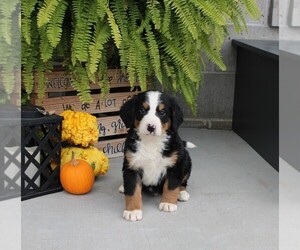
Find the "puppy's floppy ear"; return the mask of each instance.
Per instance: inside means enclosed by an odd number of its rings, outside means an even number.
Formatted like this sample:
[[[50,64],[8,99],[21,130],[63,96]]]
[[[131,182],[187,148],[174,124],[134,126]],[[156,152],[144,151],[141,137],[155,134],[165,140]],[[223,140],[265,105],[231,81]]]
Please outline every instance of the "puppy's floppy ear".
[[[133,98],[129,100],[124,104],[122,106],[119,113],[121,118],[125,124],[127,128],[131,128],[133,126],[134,118],[134,110],[136,101],[136,97],[134,96]]]
[[[171,114],[172,119],[172,123],[171,127],[173,131],[177,132],[179,127],[183,122],[183,114],[181,109],[174,98],[171,99],[171,104],[172,116]]]

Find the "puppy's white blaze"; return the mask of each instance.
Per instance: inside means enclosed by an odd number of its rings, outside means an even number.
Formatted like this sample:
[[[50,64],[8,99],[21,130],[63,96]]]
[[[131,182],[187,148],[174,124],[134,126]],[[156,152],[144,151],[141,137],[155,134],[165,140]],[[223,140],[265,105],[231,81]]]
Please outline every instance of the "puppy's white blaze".
[[[194,144],[190,142],[187,142],[186,144],[186,148],[192,148],[190,149],[195,148],[198,147]]]
[[[144,116],[140,122],[139,129],[138,129],[141,134],[144,134],[149,135],[150,133],[147,129],[149,123],[151,126],[155,126],[155,130],[154,135],[156,135],[160,136],[162,133],[162,126],[161,121],[156,115],[156,109],[160,102],[160,98],[161,94],[162,93],[154,91],[151,91],[147,92],[147,97],[149,105],[149,109],[148,113]]]

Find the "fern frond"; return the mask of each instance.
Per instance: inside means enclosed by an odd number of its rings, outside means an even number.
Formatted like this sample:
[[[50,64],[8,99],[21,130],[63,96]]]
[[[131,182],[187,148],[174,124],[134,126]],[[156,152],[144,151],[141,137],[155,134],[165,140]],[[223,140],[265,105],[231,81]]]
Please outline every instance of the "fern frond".
[[[36,55],[34,52],[32,47],[26,43],[24,39],[22,39],[22,44],[21,42],[22,48],[21,46],[22,58],[22,67],[23,65],[22,72],[22,79],[25,89],[26,93],[31,93],[33,89],[34,81],[33,72],[34,66],[36,63]]]
[[[12,38],[11,28],[12,22],[11,17],[4,17],[6,18],[1,17],[0,20],[0,29],[1,33],[0,37],[4,39],[7,44],[11,44]]]
[[[36,3],[37,5],[38,0],[30,0],[26,1],[22,1],[21,4],[21,11],[22,15],[21,22],[21,31],[22,35],[25,39],[25,40],[29,45],[31,42],[31,21],[32,23],[31,16],[32,14],[35,9]]]
[[[226,12],[230,21],[233,23],[235,31],[239,33],[243,31],[243,29],[247,29],[247,25],[245,17],[242,9],[242,5],[238,2],[234,0],[227,0],[226,3],[226,8],[224,12]],[[222,0],[217,0],[220,1]],[[256,0],[252,0],[254,1]]]
[[[176,64],[180,65],[180,66],[182,69],[189,77],[192,81],[197,81],[197,77],[195,77],[195,70],[193,66],[185,55],[182,54],[182,49],[180,49],[181,46],[185,46],[183,45],[179,46],[176,42],[168,40],[166,41],[165,39],[164,44],[161,45],[164,47],[165,51],[172,59]]]
[[[108,0],[98,0],[97,3],[97,11],[98,17],[99,17],[101,21],[103,21],[105,16],[107,15],[108,4]]]
[[[113,14],[109,8],[107,8],[107,16],[108,22],[111,28],[112,36],[114,40],[116,46],[119,48],[121,43],[122,38],[121,35],[119,28],[116,22]],[[102,0],[97,0],[100,1]]]
[[[72,59],[73,65],[76,64],[76,58],[80,62],[88,62],[88,47],[93,35],[92,30],[93,24],[94,26],[93,20],[90,20],[90,15],[93,15],[96,8],[96,1],[81,0],[73,1],[73,9],[75,16],[75,25],[72,44]]]
[[[198,35],[198,31],[197,30],[196,25],[192,16],[190,15],[189,10],[189,6],[187,1],[183,0],[165,0],[166,3],[169,4],[174,11],[180,21],[191,34],[194,39],[197,39]]]
[[[156,30],[160,30],[162,26],[162,9],[161,2],[154,0],[147,0],[147,6],[148,10],[151,15],[151,19],[153,23]]]
[[[169,26],[171,21],[171,9],[170,5],[164,2],[164,10],[162,26],[161,30],[163,35],[167,38],[170,39],[171,37],[169,30]]]
[[[256,0],[241,0],[242,4],[244,4],[244,5],[249,13],[251,17],[252,16],[254,19],[258,19],[261,15],[261,12],[256,3]]]
[[[2,79],[1,80],[1,84],[3,85],[8,98],[9,99],[14,90],[16,80],[15,77],[16,74],[14,66],[16,66],[12,63],[7,63],[5,66],[4,64],[1,70]]]
[[[37,23],[39,28],[48,23],[51,19],[58,5],[61,0],[44,0],[43,5],[40,9],[37,16]]]
[[[128,60],[127,62],[128,51],[128,47],[131,41],[128,37],[129,29],[128,20],[128,16],[126,3],[119,1],[113,1],[109,4],[111,5],[111,10],[115,17],[115,19],[118,25],[122,38],[122,40],[119,48],[120,64],[120,65],[123,70],[127,66]]]
[[[51,18],[51,21],[48,23],[46,33],[47,31],[47,37],[51,46],[54,48],[55,48],[60,41],[62,33],[62,25],[65,15],[65,13],[68,7],[68,3],[64,0],[61,0],[58,5],[53,14]]]
[[[21,4],[21,12],[23,16],[29,18],[34,10],[35,10],[35,5],[37,4],[38,0],[28,0],[26,1],[22,1]]]
[[[215,3],[215,1],[209,0],[191,0],[191,3],[195,5],[195,7],[199,8],[200,11],[205,15],[214,21],[216,25],[226,25],[226,19],[223,14],[218,8],[218,7]]]
[[[16,6],[18,2],[17,0],[13,0],[11,1],[1,1],[0,8],[0,38],[3,38],[7,44],[12,44],[12,38],[13,34],[12,33],[12,19],[14,19],[13,14],[16,10]]]
[[[109,27],[106,23],[99,21],[98,21],[96,25],[92,42],[89,46],[89,57],[88,68],[91,74],[95,74],[97,70],[100,61],[102,57],[104,46],[108,41],[111,35]]]
[[[203,35],[202,42],[202,46],[203,50],[209,59],[215,64],[222,70],[226,70],[226,65],[223,63],[221,54],[219,50],[212,48],[210,42],[209,38],[205,35]]]
[[[27,43],[30,44],[31,42],[31,18],[27,17],[26,17],[22,18],[22,20],[21,29],[22,35]]]
[[[162,82],[162,78],[161,65],[160,61],[161,61],[160,57],[159,48],[156,40],[154,35],[149,26],[146,26],[146,36],[148,44],[147,45],[152,64],[153,64],[154,71],[157,78],[160,82]]]
[[[39,46],[41,59],[44,61],[42,62],[46,62],[52,58],[53,52],[53,47],[51,46],[47,36],[46,28],[48,28],[45,26],[40,29],[40,42]]]
[[[92,100],[90,93],[89,79],[87,73],[87,72],[84,67],[83,67],[79,64],[78,64],[73,67],[72,68],[72,76],[71,86],[75,89],[77,90],[77,95],[78,95],[80,100],[82,103],[87,102],[91,102]]]
[[[37,92],[37,96],[39,101],[43,99],[45,94],[46,84],[45,85],[46,80],[45,73],[45,69],[42,61],[39,61],[37,67],[37,72],[36,70],[37,76]]]
[[[106,96],[110,91],[110,84],[107,73],[107,55],[105,52],[102,56],[102,59],[99,64],[98,73],[99,83],[101,90],[101,97],[103,98],[107,97]]]

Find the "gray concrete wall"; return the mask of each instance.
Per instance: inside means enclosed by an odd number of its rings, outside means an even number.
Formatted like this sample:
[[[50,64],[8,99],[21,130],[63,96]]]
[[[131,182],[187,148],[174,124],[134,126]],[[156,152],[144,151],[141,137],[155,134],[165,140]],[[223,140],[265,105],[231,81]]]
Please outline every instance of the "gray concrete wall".
[[[185,126],[192,127],[203,127],[215,129],[231,129],[233,109],[235,77],[236,59],[236,51],[232,44],[232,39],[255,39],[278,40],[279,32],[279,28],[269,27],[269,17],[271,0],[258,0],[258,4],[262,12],[262,17],[257,21],[247,18],[248,28],[248,32],[244,32],[240,34],[235,33],[232,26],[229,27],[229,35],[225,40],[222,50],[223,59],[227,67],[227,71],[222,71],[215,65],[208,61],[204,76],[204,82],[200,88],[198,102],[197,117],[193,117],[189,108],[184,103],[180,97],[177,98],[184,112],[185,118]]]

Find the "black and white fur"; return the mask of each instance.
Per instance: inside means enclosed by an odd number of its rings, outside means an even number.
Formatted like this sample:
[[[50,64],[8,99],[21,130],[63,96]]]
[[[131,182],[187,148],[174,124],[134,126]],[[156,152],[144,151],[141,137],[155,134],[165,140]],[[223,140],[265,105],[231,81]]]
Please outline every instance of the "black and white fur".
[[[159,206],[160,210],[172,212],[177,210],[177,199],[181,201],[187,201],[190,197],[186,190],[187,182],[191,172],[191,159],[185,147],[192,148],[196,146],[189,142],[182,141],[178,134],[178,129],[183,121],[183,115],[181,110],[175,100],[164,93],[157,91],[146,91],[135,96],[121,107],[120,115],[127,128],[129,128],[125,144],[123,168],[123,186],[118,190],[125,193],[126,207],[123,216],[126,220],[135,221],[142,219],[141,200],[140,194],[137,194],[137,187],[141,186],[143,191],[154,194],[162,193],[162,200]],[[175,202],[165,202],[171,199],[167,197],[173,194],[175,190],[181,189]],[[138,205],[133,204],[138,203]]]

